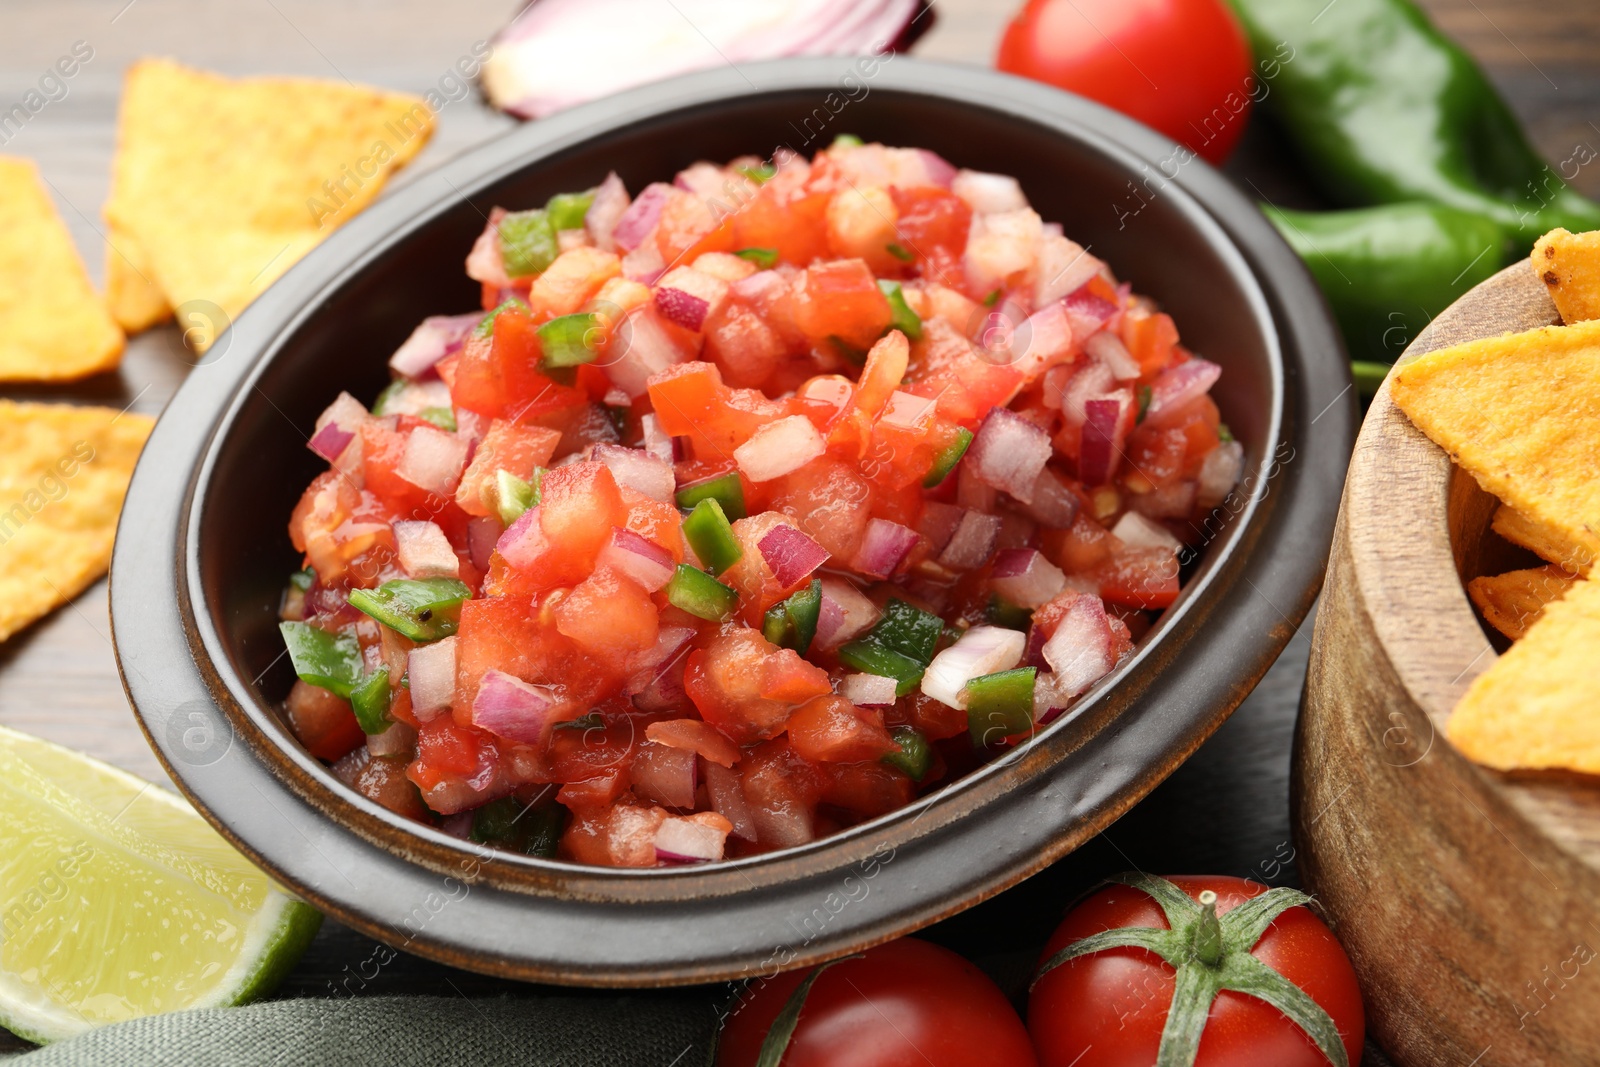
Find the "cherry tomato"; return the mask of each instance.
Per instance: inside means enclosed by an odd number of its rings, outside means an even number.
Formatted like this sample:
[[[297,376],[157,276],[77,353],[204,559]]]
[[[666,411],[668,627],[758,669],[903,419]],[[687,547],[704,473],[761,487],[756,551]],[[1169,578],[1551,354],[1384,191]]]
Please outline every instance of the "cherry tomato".
[[[1145,1067],[1154,1062],[1174,991],[1174,968],[1154,954],[1140,948],[1116,948],[1075,958],[1046,973],[1033,988],[1028,1009],[1029,1029],[1044,1067]],[[1277,916],[1250,953],[1304,991],[1326,1011],[1339,1030],[1351,1067],[1359,1067],[1364,1033],[1364,1014],[1359,987],[1348,958],[1328,927],[1304,906],[1296,906]],[[1212,1003],[1194,1067],[1328,1067],[1328,1060],[1307,1035],[1266,1002],[1224,989]],[[1162,909],[1140,889],[1115,884],[1097,892],[1072,909],[1048,942],[1041,960],[1047,960],[1070,943],[1103,930],[1138,926],[1168,928]],[[1236,877],[1176,877],[1169,880],[1194,899],[1207,889],[1217,894],[1218,915],[1268,890],[1266,886]]]
[[[1030,0],[1005,30],[996,64],[1002,70],[1038,80],[1101,102],[1189,146],[1213,164],[1224,161],[1242,133],[1256,86],[1248,41],[1224,0]]]
[[[914,939],[901,939],[868,950],[859,958],[847,959],[823,970],[808,994],[782,1063],[786,1067],[1034,1067],[1038,1062],[1019,1018],[1001,991],[974,965],[942,947]],[[810,971],[800,970],[755,983],[732,1012],[721,1038],[717,1067],[750,1067],[755,1064],[766,1033],[790,996]]]

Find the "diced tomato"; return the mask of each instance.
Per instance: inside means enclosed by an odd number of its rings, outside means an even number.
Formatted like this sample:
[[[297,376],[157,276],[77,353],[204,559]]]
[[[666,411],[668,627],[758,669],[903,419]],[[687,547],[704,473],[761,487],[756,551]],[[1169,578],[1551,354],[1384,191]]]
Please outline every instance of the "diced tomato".
[[[1140,548],[1123,546],[1114,550],[1108,559],[1084,572],[1084,576],[1095,582],[1102,597],[1109,602],[1140,608],[1165,608],[1175,600],[1179,592],[1179,565],[1174,553],[1167,549],[1158,547]]]
[[[992,407],[1009,399],[1022,384],[1023,374],[1010,365],[987,362],[965,336],[943,319],[933,319],[924,323],[922,339],[913,345],[906,391],[937,400],[939,414],[950,420],[973,428]]]
[[[788,347],[780,333],[758,311],[735,299],[706,321],[704,332],[704,355],[720,368],[730,384],[737,387],[762,387],[772,376],[788,352]]]
[[[1141,378],[1149,379],[1174,362],[1174,349],[1180,336],[1171,317],[1164,313],[1154,313],[1135,307],[1124,312],[1121,323],[1121,336],[1130,353],[1141,367]]]
[[[864,352],[891,326],[892,313],[887,299],[880,290],[869,266],[860,259],[847,259],[813,265],[795,278],[793,293],[796,324],[812,345],[831,345],[835,339],[856,350]]]
[[[1184,475],[1188,448],[1188,435],[1185,428],[1176,426],[1159,430],[1139,425],[1128,437],[1125,447],[1125,471],[1122,480],[1135,492],[1147,492],[1169,485]]]
[[[563,784],[557,792],[557,801],[571,809],[595,808],[604,809],[615,802],[628,788],[628,778],[623,768],[613,767],[589,777]]]
[[[485,752],[493,749],[486,733],[469,726],[458,725],[450,716],[441,716],[420,725],[418,737],[418,757],[408,775],[426,792],[446,777],[465,778],[474,775],[479,769]]]
[[[832,189],[809,189],[807,182],[807,168],[786,163],[771,180],[764,184],[734,218],[734,248],[775,248],[784,262],[803,266],[827,254],[825,216]]]
[[[551,731],[547,756],[549,772],[554,781],[568,784],[583,782],[624,770],[638,746],[645,741],[644,730],[628,714],[598,714],[561,725]]]
[[[542,427],[518,425],[502,419],[494,419],[479,445],[458,486],[455,498],[457,506],[470,515],[485,516],[494,513],[488,491],[494,486],[498,470],[503,470],[522,479],[529,479],[534,469],[548,463],[562,437],[559,432]]]
[[[871,818],[905,807],[915,797],[915,785],[905,773],[874,760],[867,762],[831,764],[827,769],[827,782],[821,796],[822,803],[843,809],[860,818]]]
[[[732,194],[704,199],[686,190],[675,189],[663,208],[655,234],[657,246],[664,262],[669,264],[690,260],[708,252],[725,252],[734,249],[734,228],[731,217],[738,201]]]
[[[773,505],[837,559],[851,559],[858,548],[871,515],[873,496],[871,487],[855,466],[825,455],[780,479],[773,495]]]
[[[489,417],[504,417],[520,421],[587,402],[583,392],[554,382],[539,371],[542,349],[536,332],[538,325],[529,313],[513,308],[497,315],[490,338],[470,337],[453,368],[452,396],[456,404]]]
[[[740,759],[740,749],[723,734],[706,722],[695,719],[672,719],[650,724],[646,731],[647,737],[657,743],[694,752],[706,759],[723,767],[731,767]]]
[[[540,521],[545,535],[560,554],[585,573],[592,568],[595,557],[610,537],[612,527],[625,525],[629,514],[613,475],[602,463],[590,461],[570,464],[552,469],[543,479],[541,485]]]
[[[716,365],[702,362],[688,362],[671,367],[652,378],[647,389],[662,430],[669,435],[690,437],[697,458],[708,461],[727,458],[764,424],[791,413],[786,403],[769,399],[757,390],[726,388]]]
[[[573,642],[558,631],[543,606],[556,597],[501,596],[471,599],[462,606],[456,646],[456,699],[453,710],[457,721],[464,726],[471,723],[470,708],[484,674],[494,668],[531,683],[550,687],[562,701],[561,718],[572,718],[581,714],[609,687],[616,685],[626,666],[612,659],[584,656]]]
[[[627,487],[621,487],[620,494],[627,511],[625,528],[655,543],[670,553],[676,562],[683,562],[684,546],[681,531],[681,514],[674,505],[647,497]]]
[[[705,647],[689,654],[685,674],[685,690],[703,718],[740,744],[748,744],[782,733],[791,705],[760,696],[764,660],[778,651],[758,631],[742,627],[729,627]]]
[[[804,660],[794,650],[785,648],[767,656],[762,666],[759,692],[762,697],[790,705],[799,704],[832,692],[832,683],[826,671]]]
[[[529,295],[529,304],[536,314],[552,318],[575,313],[597,294],[605,283],[620,274],[620,260],[615,254],[586,246],[578,246],[560,254],[532,284]]]
[[[1073,574],[1086,572],[1109,558],[1114,542],[1108,530],[1086,514],[1080,513],[1069,530],[1048,529],[1042,537],[1042,549],[1047,557],[1065,572]]]
[[[764,742],[750,751],[739,767],[743,790],[757,828],[759,846],[765,849],[782,848],[806,843],[814,838],[816,831],[816,806],[826,782],[823,771],[793,751],[785,739]]]
[[[890,189],[899,214],[898,221],[899,244],[914,256],[917,267],[922,276],[952,288],[963,284],[962,256],[965,250],[972,214],[970,207],[958,197],[943,188],[922,186],[908,189],[897,187]]]
[[[365,736],[361,730],[348,701],[325,689],[297,680],[291,689],[286,705],[290,728],[300,742],[314,757],[329,761],[337,760],[364,742]]]
[[[965,734],[968,729],[967,713],[926,695],[919,690],[897,702],[894,708],[885,715],[885,720],[895,725],[912,725],[931,740],[939,740]]]
[[[615,656],[650,648],[655,644],[658,632],[658,615],[649,594],[628,578],[615,574],[608,568],[595,573],[572,590],[555,608],[556,628],[591,654],[599,656]]]
[[[830,694],[817,697],[804,704],[790,716],[787,733],[794,751],[804,758],[817,763],[847,763],[877,759],[898,749],[876,714],[857,707],[843,697]]]

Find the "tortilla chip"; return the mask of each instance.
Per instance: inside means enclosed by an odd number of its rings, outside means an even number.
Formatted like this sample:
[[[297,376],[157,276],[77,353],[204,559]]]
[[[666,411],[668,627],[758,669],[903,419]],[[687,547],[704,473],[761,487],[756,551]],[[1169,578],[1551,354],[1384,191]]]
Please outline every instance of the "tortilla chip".
[[[125,339],[95,293],[70,236],[31,161],[0,156],[0,381],[33,381],[77,379],[114,368],[119,361]]]
[[[303,255],[377,196],[390,174],[411,159],[433,134],[434,114],[420,98],[331,82],[305,79],[227,79],[164,60],[143,60],[128,71],[119,122],[119,142],[106,218],[115,231],[133,238],[149,265],[137,272],[152,280],[173,309],[194,302],[194,312],[184,318],[205,324],[190,333],[201,350],[253,299]],[[128,319],[138,321],[154,302],[145,295]]]
[[[1398,366],[1389,379],[1392,398],[1417,426],[1488,491],[1532,521],[1554,533],[1586,560],[1600,559],[1600,480],[1594,475],[1600,454],[1600,320],[1474,341],[1428,353]]]
[[[1530,258],[1533,269],[1544,282],[1564,321],[1568,324],[1600,318],[1600,230],[1575,234],[1559,228],[1547,233],[1537,241]]]
[[[136,459],[154,423],[149,417],[106,408],[0,401],[0,641],[77,595],[106,572],[110,561],[117,519]]]
[[[1484,576],[1473,579],[1467,586],[1469,597],[1489,624],[1512,641],[1520,640],[1531,626],[1539,620],[1549,604],[1560,599],[1580,580],[1573,574],[1553,564],[1544,567],[1513,571],[1495,576]]]
[[[1596,649],[1600,649],[1600,582],[1581,581],[1561,600],[1548,606],[1541,620],[1474,682],[1447,722],[1446,735],[1468,759],[1498,769],[1562,769],[1600,774],[1600,706],[1596,702],[1592,667]]]
[[[171,316],[172,310],[161,290],[152,279],[148,257],[141,246],[131,235],[113,225],[108,227],[106,258],[106,299],[112,315],[126,333],[136,333],[162,322]]]
[[[1514,509],[1502,504],[1497,509],[1491,521],[1491,529],[1506,541],[1531,551],[1546,561],[1574,574],[1585,574],[1594,561],[1593,555],[1567,540],[1554,531],[1533,521]]]

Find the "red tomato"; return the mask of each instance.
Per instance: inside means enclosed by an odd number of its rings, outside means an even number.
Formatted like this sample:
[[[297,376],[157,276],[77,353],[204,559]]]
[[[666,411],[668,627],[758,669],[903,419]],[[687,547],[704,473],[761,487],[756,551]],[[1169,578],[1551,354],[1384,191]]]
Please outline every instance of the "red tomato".
[[[1144,949],[1115,948],[1070,960],[1044,975],[1032,990],[1028,1010],[1029,1028],[1044,1067],[1145,1067],[1154,1062],[1176,982],[1174,968]],[[1339,1030],[1351,1067],[1360,1065],[1365,1017],[1356,978],[1344,951],[1327,927],[1305,907],[1293,907],[1276,917],[1250,953],[1304,991],[1328,1013]],[[1194,1067],[1327,1067],[1329,1061],[1304,1032],[1264,1001],[1225,989],[1212,1004]],[[1097,892],[1075,907],[1050,938],[1040,960],[1046,960],[1070,943],[1103,930],[1137,926],[1169,928],[1161,908],[1141,890],[1115,884]],[[1240,878],[1220,877],[1175,877],[1170,880],[1192,898],[1209,889],[1216,894],[1219,915],[1269,888]]]
[[[999,69],[1042,81],[1104,103],[1183,143],[1214,164],[1224,161],[1242,133],[1256,86],[1250,49],[1243,30],[1223,0],[1030,0],[1006,29],[996,61]]]
[[[339,759],[364,742],[365,738],[348,701],[325,689],[296,680],[285,703],[291,730],[310,753],[320,759],[331,761]]]
[[[908,938],[881,945],[824,969],[811,987],[782,1061],[785,1067],[1032,1067],[1038,1062],[1020,1020],[1000,990],[974,965],[943,947]],[[756,1063],[763,1039],[788,998],[810,972],[796,971],[753,983],[731,1015],[721,1036],[717,1067],[748,1067]]]

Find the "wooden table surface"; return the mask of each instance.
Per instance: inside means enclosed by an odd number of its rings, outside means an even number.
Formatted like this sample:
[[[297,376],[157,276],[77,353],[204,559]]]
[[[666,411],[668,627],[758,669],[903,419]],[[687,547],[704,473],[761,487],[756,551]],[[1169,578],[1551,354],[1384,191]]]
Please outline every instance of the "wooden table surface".
[[[514,0],[342,4],[320,0],[240,0],[222,5],[187,0],[52,0],[47,4],[9,4],[0,45],[0,111],[21,99],[53,62],[83,40],[94,50],[67,90],[0,147],[0,153],[36,159],[95,280],[103,279],[104,241],[100,210],[106,195],[123,70],[138,57],[157,54],[228,74],[279,74],[343,79],[421,94],[438,86],[454,62],[495,31],[517,6]],[[1123,868],[1229,873],[1283,885],[1296,882],[1287,810],[1289,745],[1310,637],[1307,623],[1252,697],[1192,760],[1109,832],[1040,876],[932,930],[929,935],[980,959],[1000,977],[1022,974],[1071,895],[1106,873]],[[1585,145],[1595,159],[1600,139],[1600,8],[1594,0],[1423,0],[1440,24],[1485,64],[1547,159],[1557,164]],[[166,778],[134,723],[117,677],[109,633],[106,587],[104,582],[0,647],[0,722],[78,748],[156,781]],[[0,397],[101,403],[159,415],[190,367],[170,326],[132,338],[120,371],[68,387],[0,387]],[[1012,4],[993,0],[936,0],[937,24],[914,50],[921,57],[987,64]],[[1319,206],[1264,123],[1254,123],[1230,169],[1285,205]],[[513,121],[490,111],[474,94],[445,105],[433,140],[396,184],[511,126]],[[283,989],[284,994],[323,995],[372,947],[364,937],[330,922]],[[368,992],[505,992],[509,986],[404,956],[370,984]],[[1591,196],[1600,196],[1600,165],[1579,170],[1574,183]]]

